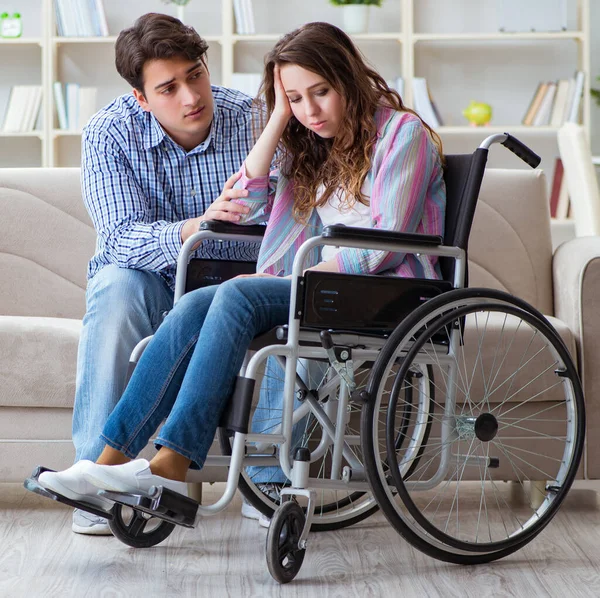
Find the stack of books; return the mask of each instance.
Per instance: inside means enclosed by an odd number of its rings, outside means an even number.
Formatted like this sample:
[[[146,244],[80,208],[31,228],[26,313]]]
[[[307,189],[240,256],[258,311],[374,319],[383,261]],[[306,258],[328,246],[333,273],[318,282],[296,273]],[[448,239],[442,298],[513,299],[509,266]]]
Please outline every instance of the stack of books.
[[[55,4],[56,10],[56,22],[58,35],[68,37],[104,37],[109,35],[105,13],[103,4],[103,0],[56,0]]]
[[[19,86],[12,86],[8,103],[2,128],[3,132],[28,132],[33,131],[36,125],[40,111],[42,100],[42,86],[38,85],[17,85]]]
[[[252,0],[233,0],[236,25],[236,30],[238,34],[247,35],[255,34],[255,27],[252,3]]]
[[[66,83],[63,90],[63,85],[59,82],[55,82],[53,87],[54,91],[54,97],[59,126],[60,130],[81,131],[88,121],[97,111],[96,105],[97,87],[83,87],[76,83]]]
[[[522,121],[523,126],[546,126],[559,127],[565,122],[579,122],[585,78],[583,71],[577,71],[573,78],[539,83]]]

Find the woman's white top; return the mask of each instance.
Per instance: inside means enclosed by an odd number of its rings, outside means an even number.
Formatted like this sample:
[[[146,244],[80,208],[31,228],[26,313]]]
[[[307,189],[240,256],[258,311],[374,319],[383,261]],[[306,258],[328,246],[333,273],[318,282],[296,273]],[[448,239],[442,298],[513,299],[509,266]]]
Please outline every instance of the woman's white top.
[[[370,205],[365,205],[357,201],[350,207],[342,202],[342,192],[338,189],[330,197],[325,205],[316,208],[318,214],[324,226],[338,224],[342,224],[353,227],[371,227],[371,218]],[[321,261],[327,261],[333,258],[341,248],[330,246],[322,246]],[[361,189],[364,196],[369,200],[371,195],[371,186],[370,179],[367,175]],[[324,186],[321,185],[317,191],[317,197],[320,198],[324,191]]]

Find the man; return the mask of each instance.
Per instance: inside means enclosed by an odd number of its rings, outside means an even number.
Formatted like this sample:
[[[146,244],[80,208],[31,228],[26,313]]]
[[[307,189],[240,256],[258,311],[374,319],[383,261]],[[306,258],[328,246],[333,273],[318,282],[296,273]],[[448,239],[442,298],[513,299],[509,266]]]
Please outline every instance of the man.
[[[211,86],[206,60],[207,43],[193,30],[167,14],[145,14],[132,27],[121,32],[116,43],[116,69],[134,90],[101,109],[86,126],[82,140],[82,189],[84,201],[97,232],[96,252],[89,264],[85,314],[79,348],[73,430],[76,458],[95,460],[104,446],[98,437],[108,417],[124,390],[129,357],[137,342],[154,333],[166,312],[172,308],[175,267],[178,253],[184,241],[197,230],[202,221],[213,219],[236,222],[245,208],[229,200],[246,193],[232,189],[239,168],[254,143],[250,97],[232,90]],[[202,243],[196,257],[253,261],[258,250],[255,246],[227,243]],[[76,509],[73,519],[73,531],[80,533],[109,534],[107,521]]]

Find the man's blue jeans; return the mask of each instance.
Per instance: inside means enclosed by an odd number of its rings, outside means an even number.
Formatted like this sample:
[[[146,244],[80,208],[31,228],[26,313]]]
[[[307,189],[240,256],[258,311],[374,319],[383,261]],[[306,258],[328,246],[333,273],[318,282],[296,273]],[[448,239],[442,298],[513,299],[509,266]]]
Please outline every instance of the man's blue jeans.
[[[101,269],[88,283],[86,294],[86,312],[79,344],[76,387],[72,434],[76,452],[76,460],[85,459],[96,460],[104,447],[100,434],[110,414],[119,400],[125,388],[129,358],[134,347],[139,341],[155,332],[162,320],[163,313],[173,308],[173,294],[161,276],[151,272],[119,268],[112,264]]]
[[[102,435],[102,441],[134,459],[165,419],[155,444],[167,447],[190,459],[195,467],[202,467],[248,347],[253,338],[288,320],[291,281],[275,277],[247,277],[234,279],[217,286],[203,288],[184,295],[166,318],[145,350],[124,393],[105,426]]]

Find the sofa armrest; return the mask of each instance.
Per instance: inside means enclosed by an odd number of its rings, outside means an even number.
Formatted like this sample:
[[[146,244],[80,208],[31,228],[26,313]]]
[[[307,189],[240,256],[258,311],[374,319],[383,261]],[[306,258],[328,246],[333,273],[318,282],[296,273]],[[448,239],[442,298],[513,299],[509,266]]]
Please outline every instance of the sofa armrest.
[[[600,341],[600,236],[576,238],[561,245],[554,254],[553,263],[554,311],[556,317],[566,323],[574,335],[578,351],[577,359],[586,403],[586,430],[598,430],[600,426]],[[600,479],[600,435],[587,433],[584,467],[586,479]]]

